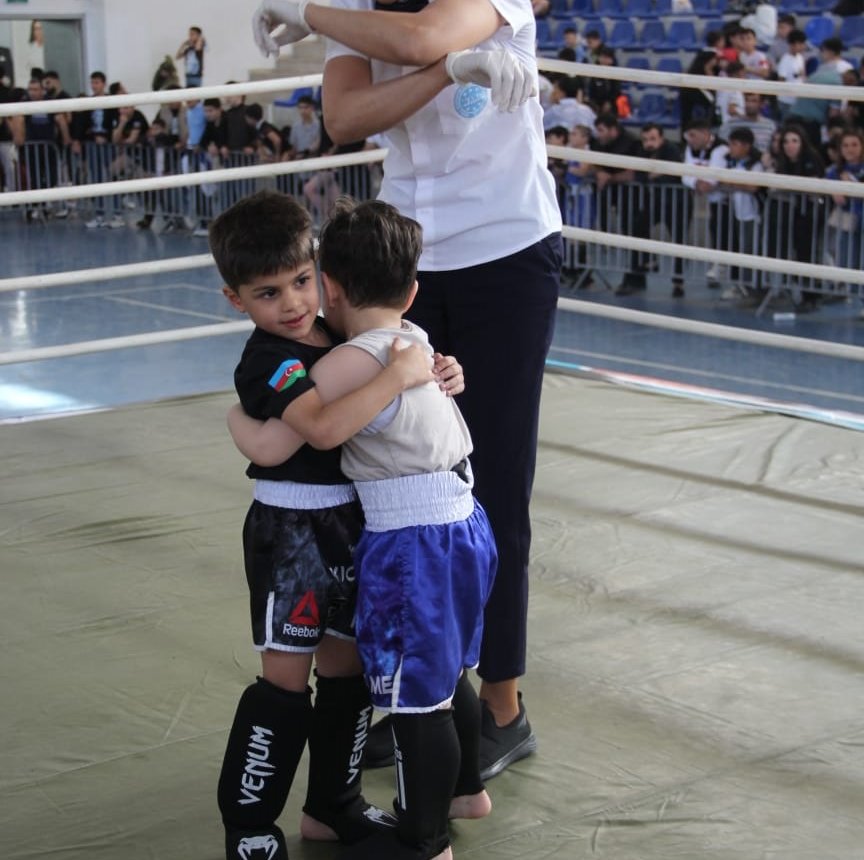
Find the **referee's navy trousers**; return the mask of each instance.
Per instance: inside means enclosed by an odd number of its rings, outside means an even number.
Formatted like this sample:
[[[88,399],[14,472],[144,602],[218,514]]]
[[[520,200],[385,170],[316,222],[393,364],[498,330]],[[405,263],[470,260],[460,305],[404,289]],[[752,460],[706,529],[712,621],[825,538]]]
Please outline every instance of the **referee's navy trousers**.
[[[471,458],[475,479],[475,494],[487,512],[497,543],[500,564],[487,609],[478,675],[488,683],[513,679],[525,674],[528,595],[528,566],[531,534],[529,508],[535,469],[541,387],[545,361],[552,339],[562,256],[562,237],[556,233],[521,251],[489,263],[449,271],[419,272],[419,295],[406,316],[425,330],[435,351],[454,355],[464,368],[466,390],[457,400],[473,437],[474,451]]]

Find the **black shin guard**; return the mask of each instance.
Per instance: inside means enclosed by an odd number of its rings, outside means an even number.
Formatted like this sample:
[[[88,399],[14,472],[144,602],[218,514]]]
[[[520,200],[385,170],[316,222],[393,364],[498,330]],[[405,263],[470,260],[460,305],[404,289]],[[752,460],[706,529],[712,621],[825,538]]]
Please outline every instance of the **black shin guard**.
[[[265,851],[267,857],[273,859],[287,857],[281,832],[275,823],[283,809],[308,736],[312,713],[311,690],[301,693],[286,691],[259,677],[255,684],[249,686],[241,696],[229,735],[217,792],[219,808],[226,828],[226,853],[229,858],[251,858],[257,856],[253,852]]]
[[[396,743],[397,800],[399,808],[398,837],[403,844],[417,848],[423,858],[434,857],[449,845],[448,819],[450,803],[458,776],[460,761],[459,743],[451,710],[440,710],[428,714],[394,714],[393,725]]]
[[[368,690],[362,676],[335,678],[322,677],[316,673],[316,694],[309,740],[309,778],[304,812],[332,828],[344,843],[353,843],[368,836],[377,829],[395,827],[397,821],[393,816],[366,803],[361,794],[361,763],[372,714],[372,708]]]
[[[479,699],[466,673],[464,671],[457,684],[453,699],[453,719],[459,742],[461,755],[459,773],[453,796],[470,795],[476,794],[483,790],[484,784],[480,776],[479,750],[480,742],[481,708]]]

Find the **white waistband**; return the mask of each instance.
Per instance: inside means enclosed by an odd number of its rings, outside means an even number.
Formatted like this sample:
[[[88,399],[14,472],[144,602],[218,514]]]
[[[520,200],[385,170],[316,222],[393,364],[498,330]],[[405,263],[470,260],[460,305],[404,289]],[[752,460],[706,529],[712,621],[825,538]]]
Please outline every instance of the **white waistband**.
[[[325,484],[309,484],[286,481],[274,481],[257,479],[255,483],[253,495],[255,500],[267,505],[289,509],[312,510],[334,507],[354,501],[358,497],[351,483],[333,485]]]
[[[367,482],[356,482],[355,486],[364,511],[366,529],[375,532],[387,531],[411,526],[444,524],[466,520],[474,511],[474,501],[472,493],[473,479],[468,467],[467,474],[470,479],[468,483],[454,471],[438,472]]]

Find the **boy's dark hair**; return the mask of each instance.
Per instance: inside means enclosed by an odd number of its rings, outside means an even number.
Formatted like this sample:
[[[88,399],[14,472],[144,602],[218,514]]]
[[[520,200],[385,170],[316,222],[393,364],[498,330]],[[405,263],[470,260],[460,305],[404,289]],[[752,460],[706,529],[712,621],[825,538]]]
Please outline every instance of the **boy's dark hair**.
[[[305,95],[298,97],[297,102],[298,105],[302,104],[309,105],[315,108],[316,104],[314,98],[308,95]]]
[[[289,195],[271,191],[261,191],[240,200],[220,214],[209,227],[209,245],[224,284],[236,292],[239,287],[261,276],[274,275],[286,269],[295,269],[314,258],[311,230],[311,219],[305,208]]]
[[[338,282],[352,307],[400,307],[407,298],[416,279],[417,267],[422,248],[422,229],[419,223],[401,214],[390,204],[375,200],[359,203],[344,197],[337,201],[331,216],[322,229],[320,238],[319,259],[321,271]]]
[[[807,43],[807,37],[804,31],[797,29],[792,29],[787,36],[786,40],[788,44],[799,43]]]
[[[203,106],[222,110],[222,105],[219,98],[209,98],[204,100]]]
[[[837,37],[829,37],[822,41],[820,45],[820,50],[826,50],[838,56],[842,54],[844,47],[842,40]]]
[[[110,84],[109,89],[109,95],[115,95],[119,94],[124,85],[119,81],[115,81]]]
[[[263,119],[263,109],[261,105],[257,103],[252,103],[245,106],[245,116],[253,119],[256,123]]]
[[[609,112],[598,115],[595,121],[595,125],[602,125],[605,127],[610,129],[615,128],[620,128],[619,118],[616,113]]]
[[[90,75],[90,80],[97,79],[104,83],[107,82],[106,75],[101,71],[93,71]]]
[[[783,13],[778,16],[778,24],[783,23],[788,24],[794,27],[796,24],[796,18],[794,14],[788,13]]]
[[[735,141],[752,146],[755,144],[755,137],[753,132],[750,128],[744,127],[740,127],[732,129],[728,136],[728,141]]]
[[[585,34],[585,40],[594,38],[600,39],[600,32],[596,29],[589,29]]]
[[[580,78],[573,76],[563,76],[555,82],[558,87],[564,95],[565,98],[577,98],[581,87],[581,82]]]
[[[196,26],[190,26],[189,30],[195,33],[199,36],[202,35],[202,30],[200,27]]]

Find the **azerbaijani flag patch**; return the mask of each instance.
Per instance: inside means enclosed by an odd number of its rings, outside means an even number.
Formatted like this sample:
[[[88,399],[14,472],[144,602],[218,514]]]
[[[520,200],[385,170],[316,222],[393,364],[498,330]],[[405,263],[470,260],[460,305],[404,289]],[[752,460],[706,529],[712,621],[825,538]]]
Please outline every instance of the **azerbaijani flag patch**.
[[[297,380],[306,376],[306,371],[301,361],[295,358],[289,358],[281,364],[277,370],[270,379],[268,384],[278,392],[283,392],[294,384]]]

